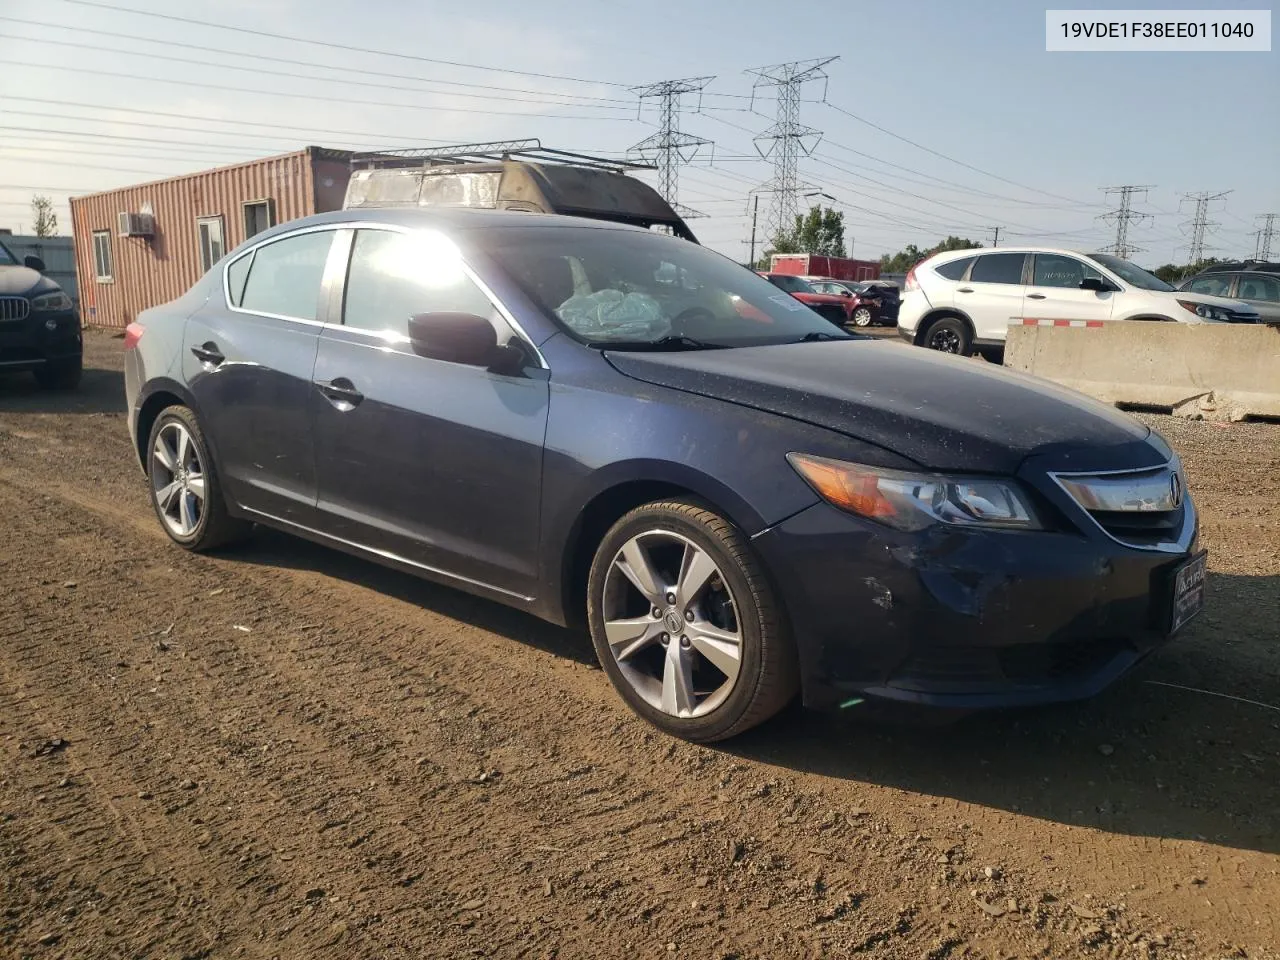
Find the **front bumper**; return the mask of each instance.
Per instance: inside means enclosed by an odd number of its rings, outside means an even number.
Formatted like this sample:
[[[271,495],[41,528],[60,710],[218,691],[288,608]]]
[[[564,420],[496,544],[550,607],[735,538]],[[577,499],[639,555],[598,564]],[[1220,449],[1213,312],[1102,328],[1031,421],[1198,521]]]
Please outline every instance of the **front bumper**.
[[[74,359],[82,354],[82,338],[79,317],[75,310],[65,311],[33,311],[21,320],[0,321],[0,371],[9,371],[33,369],[47,363]],[[47,327],[52,323],[53,329]]]
[[[1089,533],[1069,531],[1018,533],[937,528],[918,534],[900,533],[821,503],[756,536],[755,543],[783,593],[798,648],[805,705],[826,710],[857,699],[880,699],[957,709],[1010,707],[1086,698],[1096,694],[1167,640],[1172,570],[1192,552],[1174,554],[1135,549]]]

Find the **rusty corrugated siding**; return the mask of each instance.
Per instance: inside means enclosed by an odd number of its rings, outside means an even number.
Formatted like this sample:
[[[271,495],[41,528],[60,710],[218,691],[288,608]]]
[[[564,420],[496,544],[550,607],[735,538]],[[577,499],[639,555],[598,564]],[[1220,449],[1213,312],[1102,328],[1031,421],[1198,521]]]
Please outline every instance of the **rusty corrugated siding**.
[[[225,247],[228,253],[246,239],[242,204],[265,199],[273,199],[277,224],[317,212],[313,162],[332,166],[342,154],[310,148],[289,154],[74,199],[71,203],[82,317],[89,324],[124,327],[143,310],[179,297],[201,276],[197,218],[222,215]],[[155,236],[148,238],[117,236],[117,215],[121,212],[151,212],[155,219]],[[114,281],[98,282],[95,275],[92,232],[110,230]]]

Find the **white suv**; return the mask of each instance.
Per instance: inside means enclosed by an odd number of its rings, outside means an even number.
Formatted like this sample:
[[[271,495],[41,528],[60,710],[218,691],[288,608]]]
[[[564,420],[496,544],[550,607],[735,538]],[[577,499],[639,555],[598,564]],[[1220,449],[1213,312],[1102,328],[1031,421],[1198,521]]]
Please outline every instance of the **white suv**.
[[[911,342],[937,350],[968,355],[977,347],[1003,347],[1010,324],[1035,323],[1062,325],[1082,325],[1115,320],[1148,320],[1190,322],[1260,322],[1256,310],[1241,301],[1176,290],[1172,286],[1129,262],[1106,254],[1086,254],[1056,249],[1002,248],[988,251],[960,250],[938,254],[912,268],[906,277],[899,317],[899,334]]]

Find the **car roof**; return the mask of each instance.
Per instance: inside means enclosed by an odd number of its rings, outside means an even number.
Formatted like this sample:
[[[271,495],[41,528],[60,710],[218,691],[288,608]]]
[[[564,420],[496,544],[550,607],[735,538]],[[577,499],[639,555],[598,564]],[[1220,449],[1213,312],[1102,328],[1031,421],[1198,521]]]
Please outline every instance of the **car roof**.
[[[1093,253],[1063,248],[1019,246],[989,248],[982,247],[941,252],[927,258],[925,262],[944,262],[954,259],[994,253],[1030,253],[1060,255],[1078,257],[1093,257]]]

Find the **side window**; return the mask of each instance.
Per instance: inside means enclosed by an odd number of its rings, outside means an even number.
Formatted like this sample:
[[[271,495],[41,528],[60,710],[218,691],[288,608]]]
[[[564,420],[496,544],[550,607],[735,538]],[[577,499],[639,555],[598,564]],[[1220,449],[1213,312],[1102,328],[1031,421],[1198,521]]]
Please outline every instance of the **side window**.
[[[343,321],[346,326],[390,335],[391,339],[407,339],[409,318],[419,314],[445,312],[474,314],[492,320],[493,305],[475,283],[463,272],[461,262],[432,250],[429,238],[424,235],[404,234],[379,230],[358,230],[351,254],[344,299]]]
[[[1192,292],[1217,296],[1228,296],[1231,278],[1230,274],[1215,274],[1194,279],[1187,288]]]
[[[1238,297],[1241,299],[1274,303],[1280,302],[1280,280],[1270,276],[1248,274],[1240,276],[1240,284]]]
[[[967,257],[948,262],[933,268],[935,273],[947,279],[957,281],[961,279],[969,265],[976,259],[972,257]]]
[[[275,221],[274,210],[274,200],[270,198],[259,201],[246,202],[242,205],[245,233],[245,240],[272,227]]]
[[[1051,254],[1035,254],[1032,284],[1038,286],[1065,288],[1079,288],[1081,282],[1087,276],[1097,276],[1096,271],[1087,268],[1085,264],[1075,258]]]
[[[227,288],[229,299],[234,306],[241,306],[245,285],[253,259],[254,254],[250,253],[238,258],[227,267]]]
[[[197,226],[199,247],[202,271],[206,272],[221,259],[225,251],[223,227],[223,218],[219,216],[197,218]]]
[[[110,231],[96,231],[92,233],[94,258],[95,278],[97,282],[108,282],[113,280],[113,270]]]
[[[978,257],[970,276],[971,281],[983,283],[1010,284],[1021,284],[1025,254],[990,254]]]
[[[253,312],[307,320],[315,320],[325,265],[334,232],[326,230],[288,237],[262,245],[255,252],[240,304],[243,309]]]

